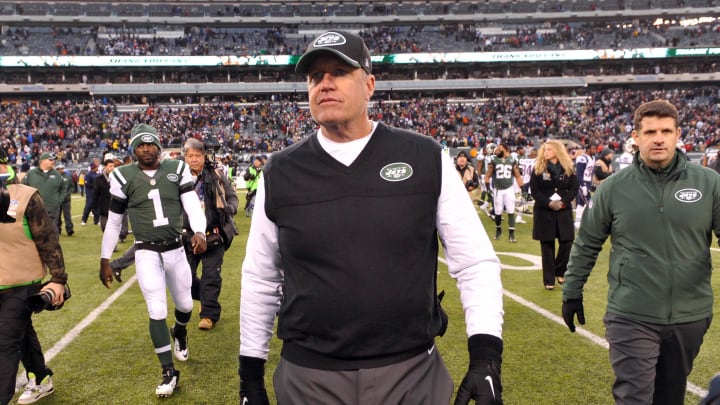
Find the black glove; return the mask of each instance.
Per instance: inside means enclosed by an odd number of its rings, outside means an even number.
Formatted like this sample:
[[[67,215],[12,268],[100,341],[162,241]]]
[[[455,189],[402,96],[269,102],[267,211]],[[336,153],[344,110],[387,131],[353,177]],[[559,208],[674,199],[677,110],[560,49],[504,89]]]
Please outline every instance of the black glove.
[[[123,270],[117,269],[113,269],[113,275],[114,277],[118,283],[122,283],[121,275],[122,271]]]
[[[471,399],[475,400],[477,405],[502,405],[501,365],[502,361],[503,342],[500,338],[486,334],[475,334],[468,339],[468,348],[470,360],[468,371],[461,383],[457,393],[454,405],[468,405]]]
[[[585,319],[584,312],[583,301],[582,297],[575,299],[568,299],[562,302],[562,314],[564,321],[572,333],[576,330],[574,320],[575,315],[577,314],[578,323],[581,325],[585,325]]]
[[[240,403],[243,405],[270,405],[267,393],[264,384],[264,365],[266,361],[263,359],[245,356],[239,356],[240,393]]]

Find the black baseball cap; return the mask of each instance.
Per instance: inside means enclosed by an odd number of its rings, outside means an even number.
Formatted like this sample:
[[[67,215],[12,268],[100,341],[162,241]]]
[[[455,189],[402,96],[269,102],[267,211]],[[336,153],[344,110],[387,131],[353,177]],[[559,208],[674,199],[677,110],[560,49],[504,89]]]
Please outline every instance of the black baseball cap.
[[[305,53],[301,56],[296,65],[295,72],[299,74],[306,74],[312,62],[317,55],[324,52],[329,52],[339,57],[347,64],[357,68],[361,68],[370,74],[372,69],[371,59],[369,50],[360,36],[346,31],[332,30],[324,33],[315,38],[308,47]]]

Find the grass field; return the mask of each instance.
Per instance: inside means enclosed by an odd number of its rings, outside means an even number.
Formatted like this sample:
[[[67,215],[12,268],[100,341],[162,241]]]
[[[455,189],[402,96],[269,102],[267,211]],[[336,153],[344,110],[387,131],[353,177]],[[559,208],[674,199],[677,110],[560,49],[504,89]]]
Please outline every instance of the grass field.
[[[189,332],[190,360],[185,363],[175,363],[181,374],[180,385],[172,399],[155,399],[154,389],[160,378],[160,368],[149,338],[147,311],[141,294],[134,280],[134,266],[125,271],[123,284],[114,284],[112,290],[105,289],[98,280],[98,273],[101,232],[98,225],[80,226],[80,216],[84,199],[74,195],[75,236],[61,238],[73,297],[61,311],[45,312],[33,317],[54,377],[57,392],[38,403],[47,404],[238,404],[237,356],[239,345],[238,319],[241,264],[250,221],[241,214],[235,218],[241,232],[226,255],[223,271],[222,318],[213,330],[204,332],[197,329],[198,318],[195,311]],[[539,266],[514,254],[530,254],[539,263],[539,244],[531,239],[531,223],[517,225],[518,244],[511,244],[504,240],[493,242],[503,264],[519,269],[504,269],[502,278],[506,292],[505,307],[503,380],[505,403],[511,405],[583,405],[612,403],[610,388],[613,380],[606,349],[579,333],[571,334],[564,324],[559,323],[561,292],[543,290]],[[450,316],[450,324],[447,334],[436,342],[457,385],[462,378],[467,366],[466,336],[458,292],[442,263],[439,276],[439,287],[448,293],[443,303]],[[604,334],[602,319],[605,304],[607,257],[606,249],[588,283],[585,294],[586,330],[601,338]],[[720,330],[714,326],[709,331],[689,381],[700,389],[705,388],[711,376],[720,369]],[[266,378],[269,388],[280,345],[276,339],[272,343]],[[685,403],[696,404],[701,397],[689,392]],[[494,232],[494,225],[483,213],[482,220],[487,230]],[[120,250],[127,248],[129,243],[119,245]],[[717,277],[714,282],[716,292],[719,286]]]

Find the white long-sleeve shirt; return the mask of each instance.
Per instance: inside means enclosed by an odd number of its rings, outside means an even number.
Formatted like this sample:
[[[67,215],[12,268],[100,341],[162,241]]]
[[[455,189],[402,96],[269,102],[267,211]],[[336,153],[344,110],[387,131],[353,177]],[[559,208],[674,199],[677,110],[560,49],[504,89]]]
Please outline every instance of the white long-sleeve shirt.
[[[499,260],[449,156],[440,152],[442,156],[442,185],[437,208],[437,228],[444,250],[450,276],[457,280],[461,301],[465,312],[466,332],[469,336],[477,334],[489,334],[501,338],[503,319],[502,286]],[[255,200],[255,206],[242,269],[242,286],[240,316],[240,355],[266,359],[273,330],[274,320],[280,305],[283,281],[283,270],[279,251],[277,226],[267,217],[264,210],[265,200],[264,181],[261,177]],[[373,134],[351,142],[339,143],[331,141],[319,132],[318,139],[324,150],[340,162],[348,166],[358,157]]]

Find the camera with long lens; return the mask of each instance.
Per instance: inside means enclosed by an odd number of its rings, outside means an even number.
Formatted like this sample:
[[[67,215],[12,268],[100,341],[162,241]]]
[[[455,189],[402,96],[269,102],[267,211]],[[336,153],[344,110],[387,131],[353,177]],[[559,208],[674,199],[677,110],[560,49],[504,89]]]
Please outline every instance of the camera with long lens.
[[[32,295],[28,299],[28,306],[35,314],[45,310],[51,311],[61,309],[66,301],[71,297],[71,292],[69,286],[65,284],[63,293],[64,301],[59,305],[54,305],[53,301],[55,297],[55,292],[51,289],[42,290]],[[43,284],[43,287],[49,283],[50,282]]]
[[[204,143],[205,155],[205,161],[204,165],[206,169],[211,170],[217,169],[218,163],[217,165],[216,155],[222,145],[216,144]]]
[[[205,156],[204,169],[212,171],[216,169],[218,166],[216,161],[214,157],[214,155],[208,155],[206,154]]]

